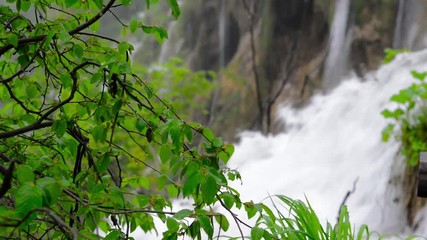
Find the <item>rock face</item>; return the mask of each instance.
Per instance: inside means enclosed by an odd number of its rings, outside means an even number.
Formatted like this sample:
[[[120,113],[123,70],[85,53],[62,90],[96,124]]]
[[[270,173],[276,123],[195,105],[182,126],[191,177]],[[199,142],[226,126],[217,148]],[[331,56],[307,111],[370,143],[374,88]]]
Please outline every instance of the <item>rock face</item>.
[[[212,102],[210,121],[205,120],[218,132],[230,139],[241,129],[251,129],[274,133],[282,128],[279,124],[274,122],[275,111],[279,103],[286,101],[296,105],[301,105],[316,91],[325,89],[323,76],[326,57],[334,46],[330,46],[334,9],[338,2],[327,0],[279,0],[261,1],[251,0],[233,1],[221,0],[215,1],[187,0],[183,6],[183,15],[172,34],[181,40],[174,39],[170,42],[180,42],[180,48],[170,53],[183,56],[194,70],[209,70],[220,71],[218,83],[220,87]],[[384,49],[392,46],[399,6],[399,0],[389,0],[367,1],[355,0],[350,2],[349,13],[345,20],[349,37],[349,57],[342,73],[354,72],[362,77],[366,72],[377,68],[382,62]]]
[[[320,4],[312,0],[305,1],[295,0],[285,1],[281,0],[261,1],[250,0],[242,1],[211,1],[191,0],[184,6],[183,21],[178,31],[183,31],[185,38],[182,51],[193,69],[198,70],[213,70],[226,69],[220,73],[221,87],[219,100],[213,108],[217,116],[212,123],[212,127],[231,137],[235,135],[238,126],[244,129],[253,129],[273,131],[280,129],[273,124],[275,104],[289,98],[295,103],[299,103],[310,96],[312,91],[320,86],[320,73],[328,38],[328,4],[324,3]],[[224,18],[224,25],[221,29],[221,17]]]

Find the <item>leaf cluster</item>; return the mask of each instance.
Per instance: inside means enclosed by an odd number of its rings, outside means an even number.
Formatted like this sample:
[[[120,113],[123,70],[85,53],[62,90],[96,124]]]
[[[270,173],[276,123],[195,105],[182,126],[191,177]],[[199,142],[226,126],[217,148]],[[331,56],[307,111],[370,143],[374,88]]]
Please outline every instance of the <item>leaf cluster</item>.
[[[131,6],[131,2],[126,0],[94,1],[39,1],[9,0],[15,6],[6,5],[0,6],[0,67],[2,71],[0,78],[0,183],[0,236],[7,238],[37,238],[98,239],[103,231],[107,239],[127,239],[138,227],[145,231],[155,230],[154,217],[159,218],[166,223],[169,230],[162,234],[164,239],[177,239],[181,234],[200,238],[202,230],[212,239],[214,226],[213,219],[219,220],[221,229],[228,229],[227,221],[223,215],[214,212],[210,206],[221,200],[224,193],[238,200],[238,193],[228,186],[229,181],[240,177],[238,173],[227,168],[226,164],[233,153],[234,147],[215,137],[212,131],[198,124],[185,121],[177,115],[173,107],[156,93],[161,90],[160,79],[156,82],[138,74],[129,60],[134,47],[128,42],[116,40],[93,32],[100,29],[99,20],[106,13],[113,13],[117,6]],[[129,25],[123,25],[124,32],[141,31],[155,36],[160,40],[167,38],[167,34],[162,27],[147,25],[138,20],[132,20]],[[193,200],[194,208],[176,213],[171,211],[171,198],[182,197]],[[193,75],[182,67],[176,67],[173,82]],[[179,17],[179,6],[175,0],[168,0],[173,17]],[[206,82],[201,76],[194,75],[188,79],[197,80],[196,84]],[[203,139],[197,144],[192,141],[197,137]],[[146,1],[147,7],[157,1]],[[30,11],[34,12],[34,19],[29,18]],[[134,166],[133,172],[128,170],[128,166]],[[194,85],[186,91],[195,91]],[[161,74],[158,79],[165,77]]]
[[[382,131],[382,135],[383,141],[387,141],[391,136],[395,135],[402,144],[402,154],[407,157],[407,162],[409,166],[415,166],[418,164],[419,152],[427,150],[427,110],[426,106],[427,94],[427,84],[425,80],[427,73],[423,72],[412,71],[411,74],[417,81],[406,88],[401,90],[390,98],[391,102],[395,103],[397,107],[393,109],[384,109],[381,114],[386,118],[391,120],[394,122],[388,124]]]

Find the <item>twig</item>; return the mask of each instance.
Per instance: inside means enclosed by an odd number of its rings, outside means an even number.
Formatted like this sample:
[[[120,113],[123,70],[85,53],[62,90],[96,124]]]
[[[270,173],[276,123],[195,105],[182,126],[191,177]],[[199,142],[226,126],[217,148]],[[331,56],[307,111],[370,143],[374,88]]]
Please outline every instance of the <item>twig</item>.
[[[340,205],[337,218],[337,222],[339,222],[341,212],[342,208],[346,203],[346,202],[352,193],[353,194],[355,192],[357,183],[359,179],[359,177],[358,177],[354,180],[353,185],[353,186],[352,190],[347,191],[347,192],[343,200]]]
[[[253,228],[252,227],[241,220],[237,217],[235,213],[234,213],[229,209],[218,195],[216,195],[216,196],[222,207],[224,207],[230,214],[233,218],[237,226],[241,236],[242,240],[246,239],[245,238],[242,230],[240,226],[240,224],[242,224],[247,227],[249,228]]]

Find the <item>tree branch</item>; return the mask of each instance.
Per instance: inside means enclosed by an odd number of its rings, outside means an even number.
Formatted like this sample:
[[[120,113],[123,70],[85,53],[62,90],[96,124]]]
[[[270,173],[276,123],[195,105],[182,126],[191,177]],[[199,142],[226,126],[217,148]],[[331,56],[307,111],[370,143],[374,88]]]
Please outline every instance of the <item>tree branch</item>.
[[[47,127],[52,126],[53,122],[53,121],[42,122],[45,120],[53,113],[60,108],[71,101],[74,97],[74,95],[77,90],[78,86],[77,87],[78,82],[77,75],[76,75],[78,70],[83,68],[88,65],[92,65],[99,66],[99,64],[91,62],[83,62],[74,68],[70,73],[70,75],[73,80],[73,84],[71,92],[69,97],[65,100],[59,103],[44,114],[34,123],[25,127],[5,132],[0,133],[0,139],[3,139],[13,137],[17,135]]]
[[[78,26],[74,29],[68,32],[71,36],[87,28],[93,24],[97,21],[112,7],[116,0],[110,0],[104,8],[96,15],[92,18],[86,22]],[[18,40],[18,47],[19,47],[26,44],[30,44],[38,42],[45,40],[45,39],[47,35],[39,35],[41,36],[37,36],[26,38],[22,38]],[[0,55],[1,57],[4,53],[13,48],[13,44],[9,44],[2,47],[0,47]]]

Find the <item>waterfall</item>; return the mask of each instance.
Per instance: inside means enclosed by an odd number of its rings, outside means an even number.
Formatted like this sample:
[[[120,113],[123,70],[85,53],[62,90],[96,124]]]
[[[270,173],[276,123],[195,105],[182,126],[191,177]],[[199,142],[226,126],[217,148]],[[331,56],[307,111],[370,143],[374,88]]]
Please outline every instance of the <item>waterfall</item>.
[[[427,207],[418,214],[417,219],[420,228],[414,231],[407,225],[404,199],[402,195],[401,180],[404,170],[404,160],[399,154],[399,143],[395,141],[384,143],[381,138],[381,132],[388,122],[379,114],[383,109],[397,107],[388,101],[392,95],[413,82],[410,70],[427,71],[427,51],[401,54],[391,63],[365,76],[364,80],[353,78],[343,79],[340,84],[326,95],[315,95],[309,105],[301,109],[296,109],[286,105],[282,106],[279,115],[279,120],[285,122],[287,131],[275,136],[265,136],[258,132],[245,132],[240,135],[240,142],[235,145],[236,150],[229,164],[241,173],[243,184],[234,181],[232,186],[239,191],[242,200],[258,202],[264,199],[270,194],[282,194],[294,198],[308,200],[321,221],[334,223],[340,206],[347,192],[352,190],[355,184],[355,190],[346,201],[352,222],[357,226],[368,224],[370,231],[375,231],[379,234],[397,234],[402,237],[417,234],[427,236]],[[240,236],[237,228],[233,223],[226,235]],[[167,230],[159,220],[155,220],[160,231]],[[185,207],[176,202],[174,206],[175,210]],[[239,218],[244,218],[245,213],[239,212]],[[249,230],[243,228],[247,235]],[[139,237],[147,235],[140,233]]]
[[[178,36],[177,31],[175,31],[177,26],[178,21],[173,21],[168,24],[168,26],[167,31],[169,35],[168,38],[162,44],[158,58],[158,63],[163,63],[167,61],[171,56],[176,56],[179,52],[183,46],[184,40],[182,37]]]
[[[413,0],[409,1],[403,0],[399,0],[398,11],[396,21],[396,27],[394,33],[394,38],[393,47],[398,49],[403,48],[407,48],[413,50],[419,50],[427,47],[427,31],[424,26],[424,24],[426,17],[426,13],[425,13],[427,6],[424,0]]]
[[[403,47],[403,40],[404,26],[406,26],[405,21],[405,5],[406,1],[404,0],[399,0],[397,17],[395,23],[396,21],[396,26],[394,32],[393,46],[395,49],[399,49]]]
[[[329,43],[329,47],[327,57],[325,62],[323,80],[324,78],[324,85],[325,89],[330,89],[338,85],[340,78],[346,73],[347,67],[348,58],[350,50],[351,36],[351,30],[348,25],[349,22],[350,0],[335,0],[334,16],[331,28]]]
[[[393,62],[366,76],[367,82],[353,77],[346,79],[327,95],[315,95],[308,106],[302,109],[295,109],[289,106],[283,106],[280,111],[280,119],[286,123],[287,132],[274,136],[265,136],[256,132],[241,133],[241,140],[230,163],[234,167],[238,169],[243,178],[243,185],[238,184],[235,186],[241,194],[242,199],[260,201],[270,194],[281,194],[300,199],[308,199],[321,220],[335,221],[341,202],[348,191],[356,184],[355,192],[351,194],[347,202],[352,222],[357,225],[368,224],[371,231],[377,231],[382,234],[412,234],[407,225],[400,181],[392,180],[403,176],[403,161],[399,153],[399,144],[395,141],[384,143],[381,139],[381,131],[388,123],[379,113],[386,108],[395,107],[389,101],[390,96],[412,83],[411,70],[427,71],[427,51],[423,52],[401,55]],[[427,234],[426,222],[419,225],[424,227],[419,234]]]
[[[220,0],[220,11],[218,15],[218,70],[220,71],[225,67],[226,35],[226,15],[225,4],[224,0]],[[211,101],[209,114],[208,125],[210,125],[214,119],[215,115],[215,111],[220,93],[222,79],[219,75],[217,82],[217,86]]]
[[[220,10],[218,22],[218,34],[219,40],[218,38],[219,45],[218,43],[219,50],[218,48],[219,56],[219,69],[223,68],[225,64],[225,56],[226,36],[226,13],[224,0],[220,0]]]

